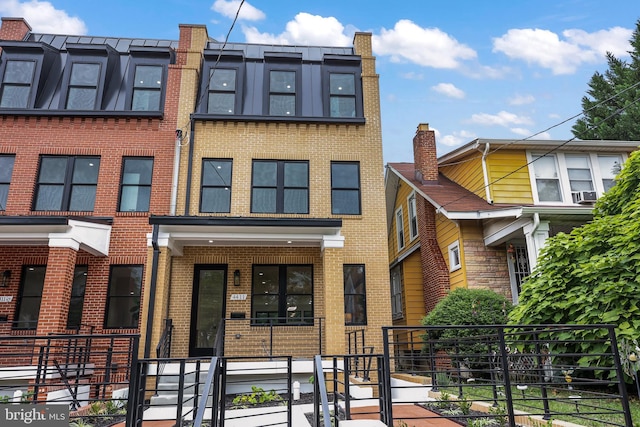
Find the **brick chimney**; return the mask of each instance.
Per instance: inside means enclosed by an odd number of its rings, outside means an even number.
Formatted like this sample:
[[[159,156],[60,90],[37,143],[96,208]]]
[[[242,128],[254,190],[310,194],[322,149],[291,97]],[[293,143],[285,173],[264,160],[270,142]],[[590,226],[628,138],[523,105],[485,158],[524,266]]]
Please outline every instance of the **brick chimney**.
[[[27,34],[31,31],[31,28],[24,18],[1,17],[2,24],[0,30],[0,40],[5,40],[20,41],[24,39]]]
[[[438,178],[438,168],[436,150],[435,132],[429,129],[429,124],[423,123],[418,126],[413,142],[414,154],[415,176],[416,180],[425,183],[430,181],[437,182]]]

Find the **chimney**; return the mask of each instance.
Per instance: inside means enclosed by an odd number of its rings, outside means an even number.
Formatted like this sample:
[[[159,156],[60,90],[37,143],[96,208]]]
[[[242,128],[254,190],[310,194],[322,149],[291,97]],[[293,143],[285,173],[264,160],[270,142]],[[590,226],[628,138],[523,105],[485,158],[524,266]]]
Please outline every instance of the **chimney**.
[[[429,129],[429,124],[423,123],[418,125],[416,134],[413,140],[414,156],[415,178],[420,182],[425,183],[430,181],[437,182],[438,178],[438,165],[437,160],[435,135],[434,131]]]
[[[31,28],[24,18],[20,18],[2,17],[2,24],[0,28],[0,40],[22,41],[25,37],[31,30]]]

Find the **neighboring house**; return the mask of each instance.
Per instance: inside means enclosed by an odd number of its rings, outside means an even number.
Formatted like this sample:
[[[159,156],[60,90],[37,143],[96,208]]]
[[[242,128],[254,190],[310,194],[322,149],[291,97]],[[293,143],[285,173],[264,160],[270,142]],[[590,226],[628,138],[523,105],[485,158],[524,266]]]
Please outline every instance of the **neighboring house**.
[[[505,295],[517,303],[521,283],[537,263],[537,257],[547,238],[561,232],[568,232],[592,219],[593,202],[613,185],[616,172],[640,142],[636,141],[585,141],[477,139],[437,159],[435,133],[425,124],[420,124],[414,139],[414,163],[391,163],[387,165],[386,180],[387,218],[389,241],[392,313],[395,325],[416,325],[450,290],[459,287],[492,289]]]
[[[140,310],[147,259],[146,236],[150,230],[149,215],[168,215],[179,96],[175,92],[181,81],[181,66],[175,64],[178,41],[42,34],[34,33],[22,18],[3,18],[0,33],[0,125],[3,135],[0,145],[0,294],[0,335],[41,335],[70,333],[79,330],[84,333],[135,333],[139,331]]]
[[[384,189],[378,81],[369,33],[356,33],[353,47],[301,47],[229,43],[222,49],[222,43],[209,39],[203,26],[191,35],[202,42],[188,62],[203,67],[193,77],[199,93],[188,101],[184,91],[180,99],[191,103],[192,117],[179,126],[182,132],[176,214],[151,216],[150,252],[148,289],[154,300],[145,300],[143,315],[146,349],[153,349],[161,339],[163,318],[173,320],[172,356],[210,355],[224,344],[224,355],[253,355],[290,354],[299,357],[322,353],[341,354],[348,350],[346,332],[366,330],[366,344],[382,350],[380,327],[390,323],[384,203]]]

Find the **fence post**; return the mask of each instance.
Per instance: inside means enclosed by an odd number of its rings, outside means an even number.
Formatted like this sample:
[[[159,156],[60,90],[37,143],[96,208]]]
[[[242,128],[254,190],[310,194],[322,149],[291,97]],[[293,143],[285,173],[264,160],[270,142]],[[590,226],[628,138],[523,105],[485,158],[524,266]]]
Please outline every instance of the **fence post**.
[[[546,383],[545,378],[545,374],[544,370],[546,361],[542,361],[542,348],[540,344],[540,340],[538,332],[534,332],[535,349],[536,353],[536,357],[538,364],[538,374],[539,380],[541,387],[541,396],[543,400],[543,404],[544,412],[543,419],[547,420],[551,418],[550,413]]]
[[[386,419],[382,420],[385,424],[389,426],[393,425],[392,393],[390,377],[391,373],[390,351],[389,334],[389,329],[383,326],[383,354],[382,373],[384,380],[384,390],[385,394],[384,411],[386,415]]]
[[[501,365],[504,376],[506,405],[508,414],[509,424],[511,426],[515,426],[515,415],[513,405],[513,399],[511,391],[510,375],[509,371],[508,356],[506,348],[505,336],[503,327],[498,327],[497,331],[499,340],[498,342],[500,353]]]
[[[622,407],[624,412],[625,424],[628,427],[632,427],[633,423],[631,415],[628,397],[622,369],[615,331],[613,325],[608,325],[606,326],[611,344],[618,382],[618,387],[621,398]]]

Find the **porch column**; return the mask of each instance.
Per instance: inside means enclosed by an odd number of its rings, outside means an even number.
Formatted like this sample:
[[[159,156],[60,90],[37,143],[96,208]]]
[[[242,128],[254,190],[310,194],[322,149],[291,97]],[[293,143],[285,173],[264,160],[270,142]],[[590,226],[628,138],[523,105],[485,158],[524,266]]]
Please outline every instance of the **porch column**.
[[[50,333],[60,333],[66,331],[67,320],[71,295],[73,279],[77,255],[77,249],[66,247],[49,247],[47,266],[43,288],[37,328],[37,335],[46,335]]]
[[[168,318],[168,314],[170,291],[170,270],[171,258],[169,255],[169,248],[161,246],[158,258],[154,312],[152,313],[151,336],[150,357],[157,357],[155,352],[164,328],[164,319]],[[150,303],[149,292],[153,266],[153,248],[149,246],[145,275],[145,283],[143,288],[145,292],[142,303],[142,313],[140,335],[139,357],[143,357],[146,341],[148,324],[147,323]]]
[[[343,261],[343,251],[339,248],[330,248],[325,246],[322,251],[323,264],[324,299],[325,313],[323,337],[325,343],[324,354],[346,354],[345,335],[346,331],[345,327],[344,306]]]
[[[525,235],[530,268],[531,272],[532,272],[537,264],[537,259],[540,251],[544,246],[549,236],[549,221],[534,221],[534,222],[525,226],[523,229]]]

